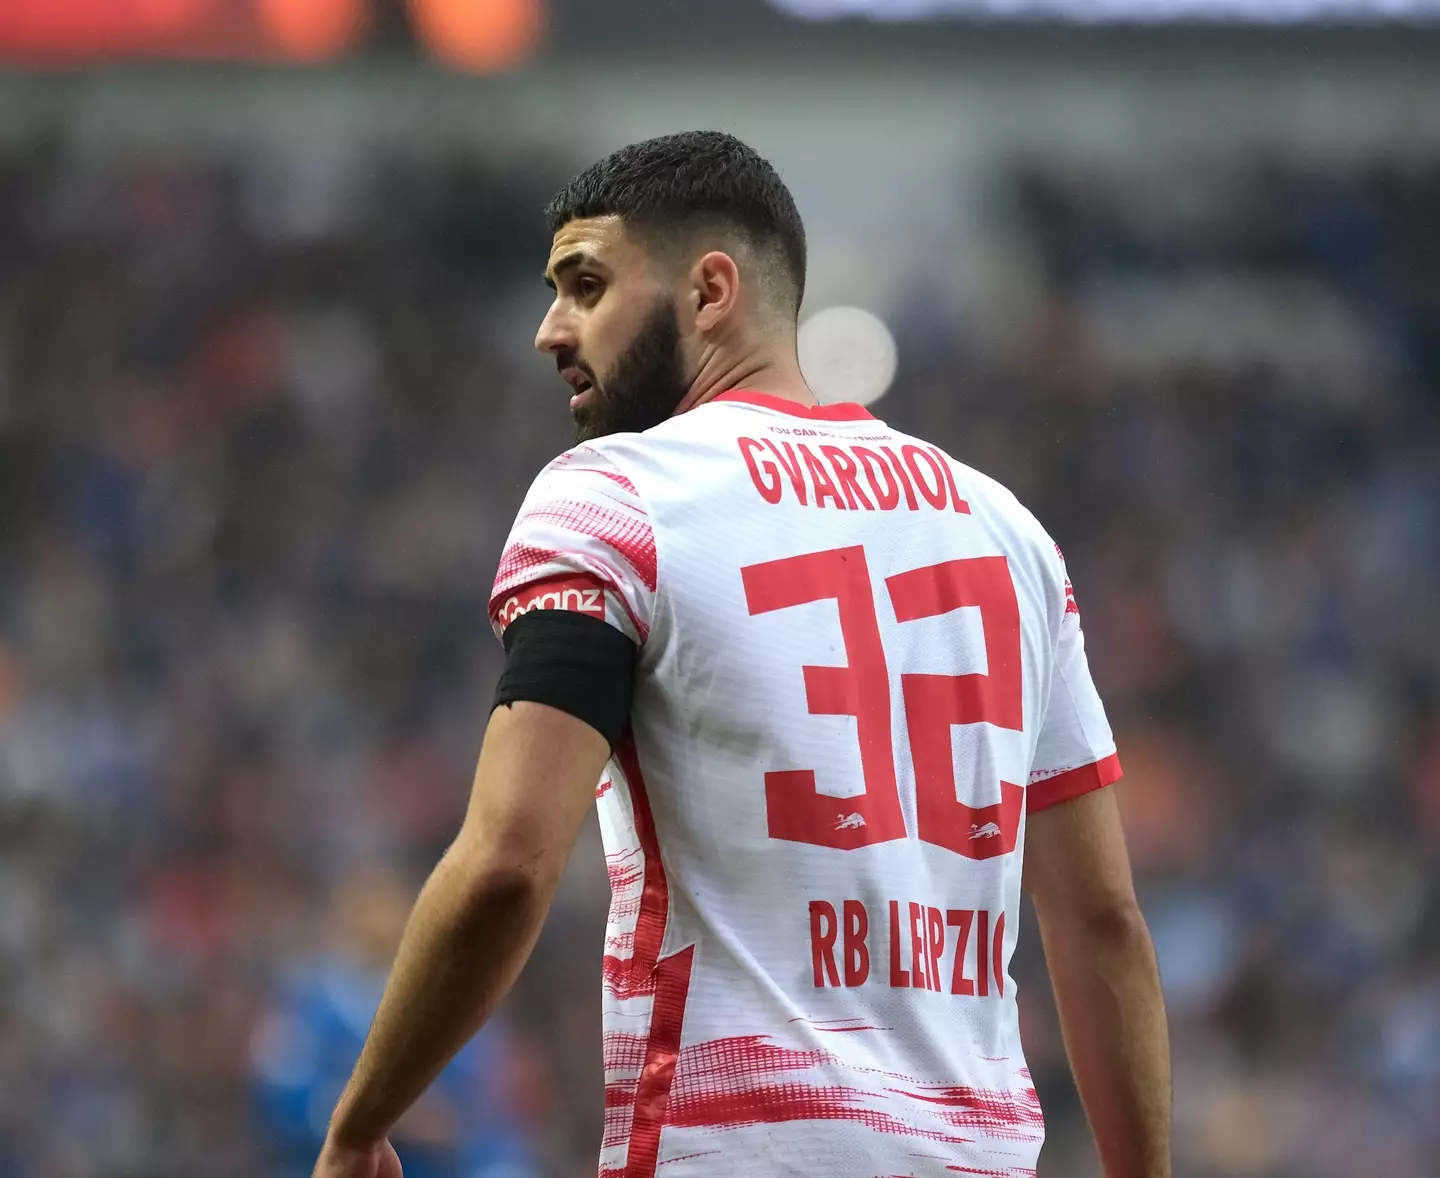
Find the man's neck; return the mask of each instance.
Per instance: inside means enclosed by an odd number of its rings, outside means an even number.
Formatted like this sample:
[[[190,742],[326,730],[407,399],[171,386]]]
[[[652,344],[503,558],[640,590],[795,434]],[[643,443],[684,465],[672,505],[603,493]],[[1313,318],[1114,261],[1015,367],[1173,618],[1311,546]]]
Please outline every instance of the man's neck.
[[[676,409],[677,415],[703,404],[728,391],[740,389],[764,393],[774,397],[804,405],[818,404],[817,399],[807,386],[794,358],[779,360],[767,356],[751,355],[725,362],[718,357],[703,365],[689,392]]]

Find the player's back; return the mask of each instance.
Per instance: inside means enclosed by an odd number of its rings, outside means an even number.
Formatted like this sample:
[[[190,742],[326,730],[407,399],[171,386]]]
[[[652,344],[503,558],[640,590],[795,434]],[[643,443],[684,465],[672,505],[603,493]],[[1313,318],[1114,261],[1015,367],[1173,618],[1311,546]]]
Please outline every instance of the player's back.
[[[613,892],[605,960],[606,1128],[601,1172],[622,1175],[818,1175],[1033,1173],[1044,1126],[1021,1051],[1008,964],[1017,927],[1025,812],[1118,776],[1111,737],[1087,672],[1061,556],[1037,523],[1001,486],[850,405],[809,409],[758,394],[732,393],[645,433],[602,438],[556,461],[526,498],[491,605],[500,626],[528,608],[585,604],[641,643],[631,724],[598,793]]]

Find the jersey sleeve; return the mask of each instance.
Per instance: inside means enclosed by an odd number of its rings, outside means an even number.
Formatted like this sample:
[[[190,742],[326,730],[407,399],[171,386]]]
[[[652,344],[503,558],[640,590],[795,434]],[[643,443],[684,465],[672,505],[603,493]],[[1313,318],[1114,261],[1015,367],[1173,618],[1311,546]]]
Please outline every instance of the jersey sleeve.
[[[619,629],[639,645],[648,638],[657,578],[656,544],[650,521],[635,485],[609,458],[591,447],[579,447],[555,459],[539,475],[525,498],[505,546],[489,601],[489,616],[498,637],[514,619],[534,609],[564,609],[592,615]]]
[[[1063,581],[1064,599],[1047,705],[1041,726],[1027,789],[1027,810],[1033,813],[1113,783],[1123,775],[1115,743],[1100,697],[1089,671],[1079,613],[1071,583],[1065,572],[1063,557],[1055,546],[1058,577]]]

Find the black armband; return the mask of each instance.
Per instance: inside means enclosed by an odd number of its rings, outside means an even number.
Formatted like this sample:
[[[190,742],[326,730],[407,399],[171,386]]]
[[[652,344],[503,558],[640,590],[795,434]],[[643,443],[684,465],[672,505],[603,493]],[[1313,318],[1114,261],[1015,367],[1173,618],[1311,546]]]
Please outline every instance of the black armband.
[[[565,712],[592,726],[614,747],[629,726],[637,646],[629,637],[598,618],[567,610],[534,610],[515,619],[503,632],[506,665],[498,684],[492,708],[522,700],[544,704]]]

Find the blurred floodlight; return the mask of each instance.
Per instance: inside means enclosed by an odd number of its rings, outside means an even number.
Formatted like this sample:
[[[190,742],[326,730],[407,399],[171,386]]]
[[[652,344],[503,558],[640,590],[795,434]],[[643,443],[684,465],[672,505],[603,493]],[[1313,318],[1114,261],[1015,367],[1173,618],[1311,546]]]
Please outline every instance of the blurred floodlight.
[[[532,56],[543,38],[547,18],[545,0],[408,0],[420,37],[438,58],[456,68],[481,73],[502,71],[520,64]]]
[[[799,360],[806,381],[822,403],[855,402],[864,405],[874,402],[887,391],[895,376],[898,359],[895,339],[886,324],[874,314],[857,307],[837,306],[817,312],[800,327],[798,339]]]
[[[262,25],[276,46],[289,58],[302,61],[318,61],[335,55],[348,48],[357,39],[362,27],[362,12],[360,0],[257,0],[256,9]],[[176,12],[175,0],[166,0],[166,4]]]

